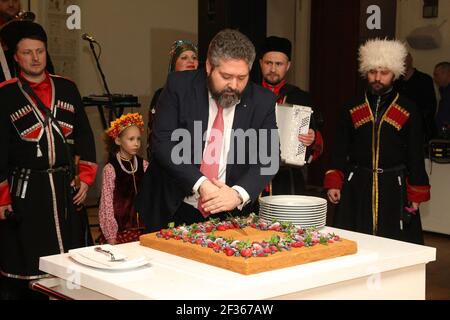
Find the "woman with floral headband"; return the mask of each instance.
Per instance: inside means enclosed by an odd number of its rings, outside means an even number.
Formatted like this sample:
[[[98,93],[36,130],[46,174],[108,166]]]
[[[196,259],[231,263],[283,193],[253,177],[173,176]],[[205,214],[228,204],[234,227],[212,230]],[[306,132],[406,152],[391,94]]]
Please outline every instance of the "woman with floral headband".
[[[105,139],[109,155],[109,160],[103,171],[102,193],[99,210],[99,218],[102,234],[98,240],[100,244],[117,244],[129,242],[138,241],[144,227],[133,205],[134,199],[138,191],[139,183],[148,166],[148,162],[137,155],[141,146],[141,134],[143,130],[144,124],[142,116],[137,113],[132,114],[127,114],[112,122],[110,127],[106,132]]]
[[[168,73],[183,71],[195,70],[199,67],[198,54],[198,49],[196,45],[188,40],[176,40],[172,45],[169,54],[170,57],[169,62],[169,66]],[[163,88],[159,88],[155,93],[151,101],[150,105],[148,126],[148,130],[147,134],[148,138],[147,143],[147,153],[148,159],[151,159],[151,136],[153,120],[153,117],[156,111],[158,100]]]

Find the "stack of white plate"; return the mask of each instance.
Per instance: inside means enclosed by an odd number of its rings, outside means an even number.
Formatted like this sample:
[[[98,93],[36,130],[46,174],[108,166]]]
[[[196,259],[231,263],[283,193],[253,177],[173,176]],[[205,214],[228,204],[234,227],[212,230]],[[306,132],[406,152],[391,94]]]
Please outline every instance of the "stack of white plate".
[[[280,222],[290,222],[295,225],[300,226],[303,228],[308,228],[312,227],[317,228],[321,228],[326,225],[327,205],[327,201],[324,199],[315,197],[291,195],[281,195],[279,196],[270,196],[260,198],[260,218],[269,221],[276,220]]]

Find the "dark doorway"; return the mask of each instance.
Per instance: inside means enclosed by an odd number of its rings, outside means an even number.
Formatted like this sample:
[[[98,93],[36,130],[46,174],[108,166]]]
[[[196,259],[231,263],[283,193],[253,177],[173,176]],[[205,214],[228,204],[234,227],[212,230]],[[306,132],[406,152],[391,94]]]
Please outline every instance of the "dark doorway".
[[[312,165],[309,171],[309,183],[313,185],[322,185],[324,175],[329,166],[334,139],[339,113],[345,102],[364,90],[365,82],[358,73],[358,47],[369,38],[395,38],[396,1],[388,0],[349,0],[343,1],[313,0],[311,10],[311,49],[310,90],[315,105],[322,114],[324,119],[323,133],[325,142],[324,154],[317,162]],[[374,6],[380,11],[381,29],[369,29],[367,21],[371,17]]]
[[[211,39],[221,30],[227,28],[237,29],[249,37],[257,49],[258,49],[266,37],[267,15],[267,5],[266,0],[247,0],[243,1],[235,0],[198,0],[198,29],[198,38],[200,61],[205,63],[208,46]]]

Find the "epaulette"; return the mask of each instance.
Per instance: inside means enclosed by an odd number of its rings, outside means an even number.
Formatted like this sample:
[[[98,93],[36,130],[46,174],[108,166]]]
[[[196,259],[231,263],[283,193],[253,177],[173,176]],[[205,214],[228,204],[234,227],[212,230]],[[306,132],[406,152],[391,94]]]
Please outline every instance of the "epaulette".
[[[397,104],[395,104],[390,108],[389,108],[386,114],[385,118],[386,122],[387,122],[393,126],[399,131],[401,130],[410,117],[410,113],[406,110]]]
[[[0,88],[2,88],[10,84],[13,84],[18,82],[18,78],[12,78],[12,79],[5,81],[1,83],[0,84]]]

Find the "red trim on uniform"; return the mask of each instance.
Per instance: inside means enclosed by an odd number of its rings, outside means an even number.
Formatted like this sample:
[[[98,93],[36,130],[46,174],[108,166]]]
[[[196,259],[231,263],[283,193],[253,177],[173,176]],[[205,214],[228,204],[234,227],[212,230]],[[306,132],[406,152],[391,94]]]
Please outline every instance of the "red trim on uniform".
[[[329,189],[337,189],[341,190],[343,186],[344,180],[344,173],[338,170],[331,170],[326,173],[324,181],[324,188],[328,190]]]
[[[312,156],[312,161],[314,161],[318,159],[322,154],[324,149],[324,141],[322,135],[320,131],[316,130],[315,133],[315,141],[313,145],[311,147],[313,151]]]
[[[393,125],[399,130],[403,127],[408,120],[410,115],[409,112],[408,112],[399,106],[394,104],[393,108],[390,108],[386,116],[387,117],[387,121]]]
[[[37,139],[40,135],[43,129],[42,126],[39,126],[39,127],[35,129],[27,134],[26,134],[23,136],[27,139]]]
[[[98,166],[94,163],[84,161],[80,161],[79,166],[79,174],[80,180],[87,184],[87,185],[92,186],[95,181]]]
[[[0,206],[4,206],[11,205],[12,203],[12,201],[9,189],[10,189],[9,184],[6,180],[4,182],[0,183]]]
[[[407,180],[407,197],[410,202],[420,203],[423,202],[429,201],[431,196],[430,194],[431,186],[429,185],[420,186],[410,185],[408,179]]]
[[[60,124],[62,130],[65,137],[67,137],[72,131],[71,129],[66,127],[66,126]]]
[[[366,102],[366,104],[361,105],[350,110],[350,112],[354,126],[356,129],[368,122],[369,122],[373,119],[372,114],[369,106]]]
[[[12,78],[12,79],[5,81],[4,81],[0,83],[0,88],[1,88],[9,84],[17,83],[18,82],[18,78]]]

